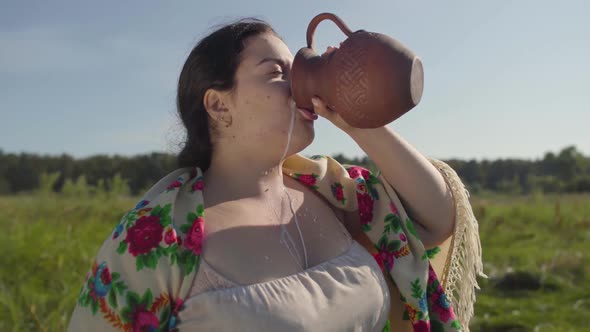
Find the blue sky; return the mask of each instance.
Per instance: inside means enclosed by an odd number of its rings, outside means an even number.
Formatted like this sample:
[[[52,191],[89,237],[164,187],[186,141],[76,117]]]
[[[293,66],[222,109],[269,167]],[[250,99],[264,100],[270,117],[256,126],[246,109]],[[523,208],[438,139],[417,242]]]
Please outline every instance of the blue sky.
[[[311,17],[328,10],[341,17],[352,30],[362,29],[386,34],[402,41],[422,58],[425,71],[425,88],[421,103],[410,112],[389,125],[424,154],[436,158],[540,158],[547,151],[555,151],[572,144],[588,156],[590,151],[590,1],[576,1],[374,1],[194,1],[109,1],[91,2],[69,1],[0,1],[0,148],[6,152],[65,153],[80,157],[101,153],[130,155],[154,151],[177,153],[183,130],[176,117],[174,104],[176,81],[182,65],[191,49],[213,26],[245,16],[253,16],[268,20],[283,37],[294,54],[305,44],[305,31]],[[316,140],[303,153],[365,155],[355,142],[324,119],[316,123]],[[318,28],[315,40],[320,51],[345,39],[331,22],[325,21]]]

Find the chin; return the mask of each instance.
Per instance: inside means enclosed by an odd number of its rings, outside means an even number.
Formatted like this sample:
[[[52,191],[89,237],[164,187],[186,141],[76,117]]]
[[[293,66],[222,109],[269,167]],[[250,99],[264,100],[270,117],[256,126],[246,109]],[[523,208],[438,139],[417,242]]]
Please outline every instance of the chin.
[[[315,136],[315,132],[313,126],[308,126],[309,129],[304,130],[302,135],[297,138],[293,143],[294,152],[292,153],[298,153],[302,151],[307,148],[307,147],[313,143]]]

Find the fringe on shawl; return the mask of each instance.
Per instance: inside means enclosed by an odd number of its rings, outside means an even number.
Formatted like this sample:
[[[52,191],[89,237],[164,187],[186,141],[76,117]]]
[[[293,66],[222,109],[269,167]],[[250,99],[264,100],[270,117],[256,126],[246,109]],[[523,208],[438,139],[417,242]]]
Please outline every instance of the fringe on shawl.
[[[474,304],[476,300],[476,289],[480,289],[477,280],[478,276],[488,278],[483,272],[482,251],[479,235],[478,223],[473,213],[469,198],[469,193],[455,171],[447,164],[439,160],[429,158],[430,162],[440,171],[452,193],[456,212],[455,223],[455,229],[441,281],[445,291],[453,307],[455,313],[464,330],[469,332],[469,323],[474,313]]]

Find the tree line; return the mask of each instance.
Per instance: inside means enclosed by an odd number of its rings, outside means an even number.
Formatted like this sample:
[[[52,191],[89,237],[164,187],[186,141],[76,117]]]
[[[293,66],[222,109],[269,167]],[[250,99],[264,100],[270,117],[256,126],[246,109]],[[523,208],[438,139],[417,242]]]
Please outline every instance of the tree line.
[[[95,155],[90,157],[77,159],[65,154],[55,156],[26,153],[5,153],[0,148],[0,196],[40,190],[52,192],[67,192],[74,193],[81,188],[93,187],[102,190],[137,195],[147,190],[166,174],[176,169],[176,155],[164,153],[154,153],[131,156],[110,155]],[[480,160],[463,160],[455,159],[443,160],[455,170],[472,193],[478,193],[484,191],[509,193],[514,194],[569,192],[573,193],[590,192],[590,157],[584,155],[574,146],[569,146],[556,153],[548,152],[541,158],[536,160],[514,159]],[[368,157],[356,158],[348,158],[341,153],[331,156],[341,163],[358,165],[376,171],[376,167]]]

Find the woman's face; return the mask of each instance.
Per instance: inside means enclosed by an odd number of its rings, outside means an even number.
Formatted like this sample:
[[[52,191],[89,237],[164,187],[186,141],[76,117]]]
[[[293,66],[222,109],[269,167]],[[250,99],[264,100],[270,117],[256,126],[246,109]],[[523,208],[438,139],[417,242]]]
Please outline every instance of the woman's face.
[[[232,116],[232,124],[227,130],[226,134],[232,135],[232,143],[237,143],[241,148],[245,148],[254,153],[267,155],[271,157],[277,156],[277,160],[283,155],[287,144],[292,114],[294,118],[291,139],[286,156],[294,154],[302,150],[314,140],[314,123],[301,115],[296,109],[292,100],[289,79],[293,56],[287,46],[281,39],[270,33],[266,33],[250,38],[246,41],[246,46],[242,52],[242,60],[236,72],[236,87],[229,101],[229,110]]]

